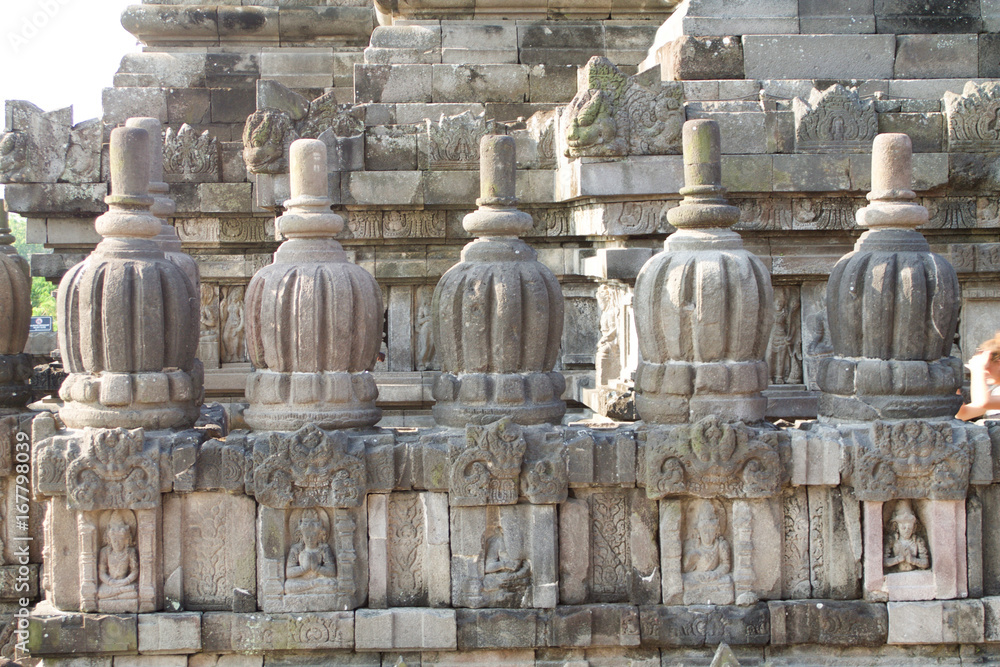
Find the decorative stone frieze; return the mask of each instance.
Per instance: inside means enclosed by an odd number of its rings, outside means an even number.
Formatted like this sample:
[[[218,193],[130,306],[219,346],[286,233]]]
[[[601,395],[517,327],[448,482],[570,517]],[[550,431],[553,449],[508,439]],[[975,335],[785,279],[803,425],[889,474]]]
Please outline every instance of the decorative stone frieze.
[[[382,338],[383,312],[381,291],[371,274],[348,260],[341,246],[333,237],[343,228],[343,219],[329,210],[326,144],[317,140],[299,140],[292,151],[292,199],[287,202],[288,211],[276,221],[279,232],[287,239],[274,255],[274,263],[257,272],[246,289],[246,339],[250,358],[256,369],[247,379],[247,397],[250,403],[244,417],[254,430],[295,430],[309,422],[321,428],[344,428],[375,425],[382,413],[374,404],[378,391],[370,371],[374,366]]]
[[[759,421],[764,415],[766,400],[759,392],[768,386],[768,366],[764,359],[774,316],[773,294],[768,270],[756,256],[744,249],[740,236],[729,229],[739,218],[739,208],[726,204],[721,179],[719,128],[715,121],[698,120],[684,123],[685,173],[684,202],[666,213],[671,224],[678,228],[664,243],[665,251],[648,260],[637,277],[633,301],[640,356],[636,380],[636,407],[643,420],[653,423],[677,423],[694,421],[715,413],[724,421]]]
[[[486,424],[508,415],[514,422],[525,425],[559,421],[566,410],[561,397],[565,386],[562,374],[552,371],[559,349],[563,323],[563,296],[558,281],[549,269],[537,261],[535,252],[516,236],[532,229],[531,216],[516,209],[514,139],[501,136],[485,136],[481,143],[481,195],[478,210],[464,217],[463,228],[480,237],[463,248],[462,261],[443,275],[435,290],[432,307],[437,355],[443,372],[434,385],[434,419],[447,426],[463,427],[467,424]]]
[[[659,499],[672,495],[687,494],[705,498],[721,497],[734,498],[763,498],[777,495],[786,479],[779,451],[779,433],[753,429],[741,423],[726,423],[712,415],[690,425],[651,428],[645,432],[646,491],[650,498]]]
[[[169,127],[164,136],[163,161],[164,180],[168,182],[218,182],[220,178],[218,141],[206,130],[199,134],[192,126],[184,122],[178,130]]]
[[[961,362],[950,355],[957,326],[959,289],[956,273],[946,259],[930,251],[929,243],[914,229],[928,221],[927,209],[920,205],[910,187],[912,179],[911,141],[905,134],[887,134],[876,137],[872,162],[872,191],[868,196],[870,205],[858,212],[858,225],[869,228],[856,243],[854,251],[843,257],[831,271],[826,298],[833,355],[817,360],[817,381],[822,391],[819,414],[834,420],[863,420],[954,416],[962,400],[955,393],[962,380]]]
[[[111,134],[112,194],[105,199],[112,209],[96,220],[96,229],[104,238],[92,255],[65,274],[58,291],[59,343],[64,365],[70,373],[59,392],[65,403],[60,410],[61,419],[71,428],[90,426],[158,429],[193,425],[202,396],[202,366],[195,358],[198,339],[199,295],[188,276],[165,256],[156,239],[164,224],[149,211],[155,200],[149,195],[150,137],[145,129],[119,127]]]
[[[921,420],[905,420],[896,422],[876,421],[866,430],[853,430],[853,479],[856,496],[864,501],[923,498],[941,500],[964,500],[967,494],[974,454],[969,430],[950,422],[936,422]]]
[[[945,92],[943,98],[946,118],[949,150],[978,153],[996,151],[1000,145],[1000,127],[995,119],[1000,111],[1000,85],[990,81],[979,83],[967,81],[961,94]]]
[[[675,82],[660,82],[659,71],[648,71],[632,77],[626,76],[605,57],[593,56],[578,75],[578,93],[563,113],[562,137],[566,144],[566,157],[623,157],[627,155],[664,155],[679,153],[682,127],[684,120],[684,94],[682,85]]]
[[[814,87],[810,92],[808,102],[797,96],[793,101],[795,120],[795,148],[798,153],[824,153],[828,152],[851,153],[862,153],[870,150],[871,143],[878,132],[878,122],[873,100],[861,100],[857,90],[835,84],[821,91]]]

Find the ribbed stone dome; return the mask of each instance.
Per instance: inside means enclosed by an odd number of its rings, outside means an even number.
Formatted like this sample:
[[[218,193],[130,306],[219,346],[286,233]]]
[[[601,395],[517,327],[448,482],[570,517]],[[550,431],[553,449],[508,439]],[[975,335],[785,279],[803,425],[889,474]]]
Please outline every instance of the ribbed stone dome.
[[[666,240],[663,252],[653,256],[640,271],[636,281],[633,302],[640,356],[636,379],[636,407],[643,420],[654,423],[682,423],[713,415],[728,421],[756,421],[763,418],[766,401],[759,393],[768,386],[768,369],[764,358],[773,322],[773,294],[769,272],[757,257],[743,248],[741,236],[727,228],[739,220],[739,208],[727,204],[721,184],[720,139],[718,127],[713,121],[688,121],[683,128],[685,179],[683,204],[667,212],[670,222],[679,229]]]
[[[447,271],[436,286],[432,306],[437,357],[443,371],[434,385],[434,418],[440,423],[461,428],[469,423],[485,424],[506,416],[523,425],[559,421],[566,411],[561,396],[566,384],[561,374],[552,372],[561,345],[564,311],[562,291],[554,274],[537,260],[537,254],[516,236],[532,228],[531,216],[516,209],[514,190],[516,177],[514,140],[505,136],[485,136],[481,142],[481,193],[478,210],[464,217],[463,227],[479,237],[463,249],[460,262]]]
[[[201,394],[201,364],[194,359],[199,333],[199,297],[183,271],[166,259],[154,238],[161,228],[160,220],[148,212],[153,200],[148,195],[150,137],[144,129],[120,128],[113,131],[110,156],[112,165],[112,194],[106,199],[111,209],[96,221],[96,230],[105,238],[90,256],[65,274],[58,290],[59,344],[69,375],[59,392],[66,403],[59,413],[69,427],[171,428],[188,426],[196,420]]]
[[[276,263],[263,268],[254,276],[247,289],[245,302],[248,352],[254,367],[283,373],[337,371],[355,373],[371,370],[374,366],[382,338],[382,293],[372,276],[362,268],[345,260],[339,263]]]
[[[27,262],[9,245],[15,240],[7,225],[6,212],[0,203],[0,408],[11,407],[20,407],[28,403],[31,398],[29,383],[32,373],[31,357],[23,353],[28,337],[31,314],[31,286]]]
[[[277,220],[276,227],[286,239],[275,254],[273,262],[256,273],[247,287],[245,302],[247,346],[255,371],[247,378],[247,398],[250,405],[243,416],[254,430],[294,430],[310,423],[326,429],[372,426],[382,417],[375,403],[378,393],[372,370],[381,345],[384,313],[381,291],[373,276],[350,261],[334,237],[343,227],[343,219],[330,210],[327,174],[327,147],[322,141],[308,139],[295,141],[290,148],[292,198],[286,204],[288,211]]]
[[[960,360],[950,356],[958,321],[961,298],[956,271],[946,259],[930,251],[928,242],[915,228],[927,222],[928,213],[910,189],[912,174],[912,146],[906,134],[882,134],[875,138],[872,159],[872,192],[867,196],[871,204],[857,213],[858,226],[870,228],[857,241],[854,251],[841,258],[832,270],[827,287],[827,316],[834,355],[818,360],[816,381],[822,391],[818,413],[825,418],[850,421],[886,419],[952,417],[962,402],[956,391],[964,379]]]

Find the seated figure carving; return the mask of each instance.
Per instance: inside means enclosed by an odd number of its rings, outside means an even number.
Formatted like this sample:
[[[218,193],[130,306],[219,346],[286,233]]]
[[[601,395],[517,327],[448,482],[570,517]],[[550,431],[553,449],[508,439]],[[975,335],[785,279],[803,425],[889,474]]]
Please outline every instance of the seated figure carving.
[[[317,509],[305,509],[302,513],[293,537],[295,541],[289,551],[286,563],[285,593],[296,593],[321,594],[336,592],[337,563],[328,541],[328,532]]]
[[[139,563],[138,554],[134,544],[132,530],[119,511],[114,511],[104,533],[104,544],[99,553],[99,562],[98,575],[99,581],[98,596],[101,601],[132,601],[137,599],[137,582],[139,574]]]
[[[530,564],[525,560],[512,558],[508,552],[502,528],[498,524],[493,533],[486,541],[484,564],[484,575],[482,593],[489,606],[519,606],[530,580]]]
[[[884,567],[887,572],[905,572],[928,569],[930,565],[930,555],[926,539],[921,534],[921,526],[908,500],[899,500],[895,506],[886,537],[884,552]]]
[[[683,545],[682,569],[684,582],[686,604],[706,603],[729,604],[733,601],[732,558],[731,547],[724,534],[722,521],[713,502],[705,500],[700,502],[695,512],[695,520]]]

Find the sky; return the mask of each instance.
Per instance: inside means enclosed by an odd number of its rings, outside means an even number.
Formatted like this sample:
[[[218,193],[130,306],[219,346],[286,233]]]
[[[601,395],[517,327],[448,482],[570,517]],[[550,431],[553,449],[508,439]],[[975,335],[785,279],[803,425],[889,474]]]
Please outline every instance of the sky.
[[[0,0],[0,100],[17,99],[30,101],[47,111],[74,106],[74,123],[101,116],[101,91],[110,86],[123,54],[138,50],[136,39],[121,27],[120,16],[124,8],[142,0]]]

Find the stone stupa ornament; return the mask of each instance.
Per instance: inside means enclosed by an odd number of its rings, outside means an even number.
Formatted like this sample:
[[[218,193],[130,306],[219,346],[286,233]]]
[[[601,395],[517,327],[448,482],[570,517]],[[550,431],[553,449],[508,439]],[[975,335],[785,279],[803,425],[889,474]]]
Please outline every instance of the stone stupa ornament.
[[[479,238],[466,245],[461,254],[461,261],[444,274],[435,289],[432,308],[437,355],[443,371],[434,386],[434,417],[439,424],[455,427],[489,423],[505,416],[522,425],[559,422],[565,412],[563,375],[553,371],[562,337],[564,310],[562,291],[554,274],[537,260],[537,254],[517,236],[532,229],[532,217],[516,208],[515,141],[509,136],[483,136],[480,146],[481,197],[477,200],[478,210],[465,216],[462,227]]]
[[[725,421],[755,422],[764,418],[766,401],[760,392],[768,386],[768,365],[764,359],[774,316],[770,274],[762,262],[743,247],[741,236],[728,228],[739,220],[739,208],[728,205],[721,182],[720,133],[715,121],[691,120],[683,125],[683,155],[686,186],[679,191],[685,197],[679,206],[668,211],[668,221],[678,229],[664,243],[665,251],[650,258],[637,277],[633,302],[640,354],[636,380],[636,406],[641,418],[648,423],[691,423],[712,414]]]
[[[0,414],[7,408],[20,408],[27,404],[31,397],[29,382],[32,372],[30,356],[23,353],[28,337],[31,314],[31,286],[27,262],[16,251],[12,245],[14,238],[9,229],[6,210],[0,201]]]
[[[153,203],[148,190],[150,167],[150,134],[142,128],[118,128],[112,131],[110,149],[112,192],[105,200],[111,209],[96,220],[95,228],[104,238],[88,258],[65,273],[58,290],[59,346],[68,375],[59,392],[65,403],[59,414],[68,427],[134,428],[159,429],[188,427],[196,420],[202,395],[202,368],[195,355],[199,332],[199,297],[183,271],[166,259],[155,238],[161,232],[162,222],[149,211]]]
[[[296,430],[309,423],[327,429],[374,426],[382,416],[375,404],[378,392],[372,370],[382,341],[383,311],[381,290],[372,275],[349,261],[340,243],[333,237],[343,229],[343,218],[330,210],[326,144],[319,140],[303,139],[291,144],[291,199],[285,202],[287,212],[276,220],[276,228],[285,239],[274,255],[274,262],[256,273],[247,287],[245,302],[248,353],[256,370],[248,377],[246,421],[255,431]]]
[[[192,283],[196,293],[200,293],[200,276],[198,266],[194,259],[182,251],[180,239],[174,227],[169,223],[169,219],[176,211],[176,204],[169,195],[169,186],[163,179],[163,160],[164,148],[162,136],[162,125],[158,119],[149,117],[136,117],[126,120],[126,127],[144,129],[149,133],[151,142],[151,155],[149,191],[154,200],[150,212],[161,220],[161,230],[155,239],[163,251],[166,258],[180,268]]]
[[[857,212],[858,226],[869,228],[857,241],[854,251],[842,257],[832,270],[827,286],[827,312],[833,355],[819,361],[816,378],[821,391],[819,416],[837,421],[945,417],[953,416],[962,402],[956,391],[964,379],[960,360],[950,355],[958,320],[961,293],[955,270],[946,259],[930,251],[929,243],[915,228],[928,222],[928,210],[919,204],[912,189],[912,144],[906,134],[882,134],[875,137],[872,159],[872,190],[867,197],[871,204]]]

